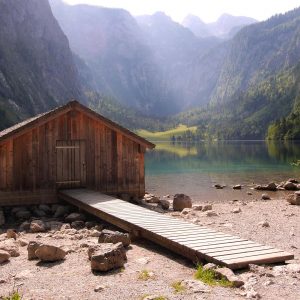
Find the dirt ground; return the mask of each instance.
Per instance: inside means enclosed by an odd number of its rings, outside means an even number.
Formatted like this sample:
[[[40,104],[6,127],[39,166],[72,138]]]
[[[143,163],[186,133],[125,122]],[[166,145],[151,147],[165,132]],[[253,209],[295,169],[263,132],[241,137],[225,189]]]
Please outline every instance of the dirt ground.
[[[50,242],[67,247],[70,251],[65,260],[57,263],[40,263],[36,261],[28,261],[26,247],[20,247],[20,256],[11,258],[9,262],[0,266],[0,296],[6,295],[14,289],[18,289],[24,300],[35,299],[103,299],[107,300],[124,299],[142,299],[147,295],[163,296],[167,299],[240,299],[250,298],[257,299],[285,299],[300,300],[300,273],[292,273],[273,266],[265,266],[265,272],[243,270],[235,273],[244,279],[246,288],[232,288],[210,287],[208,293],[194,292],[188,289],[177,294],[171,284],[182,280],[194,278],[195,266],[187,260],[145,240],[134,241],[128,249],[127,254],[128,261],[124,268],[104,274],[96,274],[91,271],[86,248],[81,244],[98,241],[96,237],[85,237],[78,239],[71,235],[62,233],[63,238],[55,238],[55,232],[52,233],[24,234],[23,239],[29,240],[38,240],[46,243]],[[300,264],[300,206],[289,205],[282,199],[263,201],[250,198],[246,201],[239,201],[213,204],[213,210],[219,215],[214,217],[207,217],[200,211],[196,217],[202,225],[214,228],[225,233],[235,234],[245,238],[291,252],[295,255],[295,260],[288,262]],[[147,270],[151,275],[148,280],[139,279],[141,272]],[[259,223],[266,220],[270,227],[263,227]],[[231,211],[238,206],[242,211],[236,214]],[[195,221],[195,215],[184,217],[190,221]],[[101,291],[95,292],[95,288],[101,286]],[[250,290],[254,292],[246,294]]]

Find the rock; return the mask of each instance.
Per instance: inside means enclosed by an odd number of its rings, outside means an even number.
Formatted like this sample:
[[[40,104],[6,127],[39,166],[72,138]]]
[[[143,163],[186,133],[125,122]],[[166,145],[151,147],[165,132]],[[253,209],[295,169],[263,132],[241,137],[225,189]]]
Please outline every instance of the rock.
[[[71,227],[78,230],[83,229],[85,226],[85,222],[81,221],[74,221],[71,223]]]
[[[191,208],[184,208],[181,212],[180,214],[184,216],[184,215],[188,215],[192,210]]]
[[[101,232],[101,233],[98,240],[98,243],[111,243],[115,244],[121,242],[125,248],[131,244],[130,237],[128,233],[124,233],[116,231],[106,230],[106,229]]]
[[[213,263],[208,263],[203,266],[203,270],[215,270],[217,267],[217,265]]]
[[[190,197],[184,194],[177,194],[174,196],[173,203],[173,210],[176,211],[181,211],[185,208],[192,208],[192,201]]]
[[[118,268],[123,267],[127,260],[125,248],[124,248],[122,243],[118,243],[116,244],[108,244],[103,247],[99,248],[90,255],[91,263],[91,269],[94,271],[98,271],[105,272],[114,269]]]
[[[168,210],[170,206],[170,202],[168,200],[162,199],[159,201],[159,205],[163,208],[161,209]]]
[[[63,260],[67,254],[64,250],[58,247],[51,245],[49,245],[43,244],[39,246],[35,252],[35,255],[42,261],[49,262],[53,262]]]
[[[160,201],[159,197],[156,196],[152,194],[145,194],[144,198],[142,199],[148,203],[159,203]]]
[[[214,211],[212,209],[211,211],[207,211],[205,214],[206,217],[215,217],[219,215]]]
[[[30,224],[32,224],[28,221],[25,221],[20,225],[19,230],[20,231],[26,231],[26,232],[30,230]]]
[[[289,195],[288,194],[287,200],[290,204],[295,205],[300,205],[300,192],[298,191],[293,194]]]
[[[232,211],[232,213],[240,213],[241,212],[241,208],[237,207],[238,208],[234,208]]]
[[[4,225],[5,223],[5,218],[4,213],[2,209],[0,209],[0,226]]]
[[[265,228],[270,227],[269,223],[266,221],[261,221],[263,222],[259,222],[258,225],[262,227],[267,227]]]
[[[262,194],[261,199],[264,200],[270,200],[271,199],[269,195],[267,194]]]
[[[202,211],[203,206],[201,205],[193,205],[192,208],[194,211]]]
[[[61,218],[65,216],[67,213],[68,215],[69,209],[69,207],[67,206],[58,205],[57,207],[56,205],[56,209],[53,217],[56,218]]]
[[[46,213],[44,211],[37,208],[36,207],[33,211],[33,214],[38,217],[41,218],[46,217]]]
[[[284,189],[287,190],[296,190],[298,189],[296,184],[295,184],[291,182],[286,182],[283,186]]]
[[[274,191],[276,191],[278,189],[277,185],[273,182],[271,183],[270,183],[266,185],[258,185],[254,187],[254,189],[259,190]]]
[[[189,291],[193,293],[208,293],[212,290],[209,287],[202,282],[198,280],[187,279],[181,281],[181,285]]]
[[[61,230],[61,229],[63,225],[63,223],[58,221],[50,221],[45,224],[47,229],[51,230],[52,231],[57,231]]]
[[[72,223],[72,222],[81,221],[85,221],[86,218],[84,217],[86,216],[80,213],[72,213],[70,214],[65,218],[65,222]]]
[[[18,257],[20,254],[19,250],[19,246],[17,242],[12,239],[10,239],[0,242],[0,250],[1,250],[5,251],[9,253],[11,257]]]
[[[8,229],[6,233],[6,235],[8,239],[12,238],[16,240],[17,239],[17,235],[16,231],[12,229]]]
[[[49,205],[44,204],[40,204],[38,207],[38,209],[42,211],[47,215],[51,215],[52,213],[52,211]]]
[[[30,227],[30,232],[35,233],[44,232],[46,231],[46,227],[44,222],[41,220],[35,220],[31,222]]]
[[[247,192],[247,195],[253,195],[253,193],[251,192]]]
[[[23,247],[28,245],[28,241],[24,239],[19,239],[18,241],[20,246]]]
[[[260,294],[252,289],[252,290],[247,291],[246,294],[246,299],[259,299],[261,298]]]
[[[28,244],[27,248],[28,254],[28,260],[38,259],[37,258],[37,257],[35,253],[35,252],[42,243],[34,241],[30,241]]]
[[[214,187],[217,189],[223,189],[223,186],[219,184],[215,184]]]
[[[15,213],[17,214],[15,214],[17,219],[22,220],[27,220],[31,218],[31,212],[27,210],[20,210]]]
[[[71,229],[71,225],[67,223],[66,223],[62,224],[62,225],[60,229],[62,231]]]
[[[241,190],[242,188],[242,187],[239,183],[238,185],[234,185],[233,188],[235,190]]]
[[[16,281],[21,280],[26,280],[26,279],[34,277],[34,275],[31,270],[22,270],[21,272],[16,274],[14,278]]]
[[[90,229],[96,226],[97,225],[96,222],[92,221],[88,221],[86,222],[85,223],[85,227],[88,229]]]
[[[207,205],[203,205],[202,210],[204,212],[210,210],[212,210],[212,205],[210,204],[205,204]]]
[[[98,286],[94,288],[94,292],[100,292],[104,290],[105,286],[103,285],[98,285]]]
[[[289,182],[291,182],[295,184],[298,184],[300,182],[294,178],[290,178],[286,181]]]
[[[232,283],[234,287],[240,287],[245,284],[244,283],[239,277],[237,277],[231,269],[224,267],[223,268],[219,268],[215,269],[215,273],[220,277],[224,277],[225,278]]]
[[[293,273],[300,273],[300,264],[292,263],[293,264],[288,264],[286,267],[287,271]]]
[[[0,251],[0,264],[1,264],[8,261],[9,260],[11,256],[7,251],[1,250]]]
[[[91,230],[89,234],[90,237],[100,237],[101,233],[100,231],[96,230]]]

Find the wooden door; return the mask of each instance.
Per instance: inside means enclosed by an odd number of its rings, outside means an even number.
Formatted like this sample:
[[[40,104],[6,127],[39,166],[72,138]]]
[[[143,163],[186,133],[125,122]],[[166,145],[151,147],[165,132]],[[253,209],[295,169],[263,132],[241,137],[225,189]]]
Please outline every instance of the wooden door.
[[[56,142],[56,182],[57,188],[72,188],[85,187],[86,183],[86,155],[85,140],[61,140]]]

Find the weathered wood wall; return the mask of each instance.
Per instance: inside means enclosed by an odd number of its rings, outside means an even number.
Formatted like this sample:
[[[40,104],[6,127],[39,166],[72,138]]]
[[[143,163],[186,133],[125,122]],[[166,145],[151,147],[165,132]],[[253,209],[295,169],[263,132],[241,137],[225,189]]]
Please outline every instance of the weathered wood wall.
[[[144,179],[144,147],[126,136],[110,128],[100,121],[78,110],[71,110],[53,117],[47,122],[29,129],[21,134],[15,135],[0,143],[0,205],[8,204],[5,199],[11,199],[14,194],[20,195],[25,194],[29,191],[40,194],[42,190],[55,192],[57,188],[57,163],[56,152],[57,141],[84,141],[86,152],[85,158],[86,178],[86,187],[111,194],[119,194],[126,193],[137,196],[142,196],[145,190]]]

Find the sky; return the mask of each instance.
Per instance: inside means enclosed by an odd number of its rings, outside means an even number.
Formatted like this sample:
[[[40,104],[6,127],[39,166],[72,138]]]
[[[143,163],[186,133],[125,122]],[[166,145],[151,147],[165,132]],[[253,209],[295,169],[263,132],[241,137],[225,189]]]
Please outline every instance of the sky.
[[[129,11],[133,15],[153,14],[154,12],[163,11],[173,19],[178,22],[181,22],[186,15],[191,14],[196,15],[206,22],[214,22],[221,14],[226,13],[237,16],[247,16],[262,21],[276,14],[285,12],[300,6],[300,0],[65,0],[63,1],[69,4],[77,4],[82,3],[107,7],[119,8],[123,8]]]

